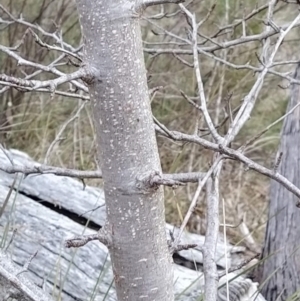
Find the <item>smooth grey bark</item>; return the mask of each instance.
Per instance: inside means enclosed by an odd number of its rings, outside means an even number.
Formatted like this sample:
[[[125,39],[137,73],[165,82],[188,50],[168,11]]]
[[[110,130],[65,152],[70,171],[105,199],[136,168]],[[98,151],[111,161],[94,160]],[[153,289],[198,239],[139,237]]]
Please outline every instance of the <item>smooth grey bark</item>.
[[[139,300],[173,300],[173,280],[172,261],[169,253],[165,231],[165,225],[163,189],[159,187],[148,187],[141,178],[149,176],[154,172],[161,172],[161,169],[149,99],[140,28],[138,15],[133,9],[136,1],[132,0],[96,1],[76,0],[85,43],[84,52],[84,62],[92,77],[87,80],[92,104],[98,151],[98,157],[103,175],[107,218],[107,230],[111,238],[110,252],[115,280],[116,290],[119,301],[128,300],[132,301]]]
[[[277,182],[272,180],[270,188],[270,200],[268,220],[265,237],[265,244],[263,253],[263,257],[271,256],[264,262],[260,272],[263,280],[268,280],[262,291],[267,300],[285,300],[300,288],[300,209],[294,205],[299,201],[296,197]],[[279,153],[282,152],[282,158],[279,166],[278,171],[299,188],[300,186],[300,108],[298,107],[291,114],[287,116],[283,124],[280,141]],[[289,111],[300,102],[300,85],[293,84],[291,92],[291,97],[287,109]],[[300,66],[298,65],[294,76],[298,81],[300,78]]]

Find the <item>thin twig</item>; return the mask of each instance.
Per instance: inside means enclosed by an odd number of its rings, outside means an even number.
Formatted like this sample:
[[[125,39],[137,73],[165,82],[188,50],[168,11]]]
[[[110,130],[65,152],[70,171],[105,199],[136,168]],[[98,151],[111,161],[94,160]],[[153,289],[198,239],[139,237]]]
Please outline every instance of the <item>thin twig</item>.
[[[201,75],[200,68],[198,53],[197,34],[198,36],[198,26],[196,20],[195,15],[190,13],[182,4],[179,4],[180,7],[190,20],[191,20],[193,33],[192,34],[192,46],[193,48],[194,68],[197,81],[198,92],[201,105],[201,109],[208,127],[212,136],[217,143],[222,143],[223,139],[218,133],[213,123],[207,108],[206,100],[203,83]]]
[[[208,141],[196,135],[190,135],[175,131],[169,131],[164,125],[165,131],[161,131],[160,127],[156,127],[156,130],[161,134],[176,141],[183,141],[193,143],[200,145],[205,148],[210,149],[216,152],[219,152],[227,156],[232,159],[237,160],[245,164],[248,169],[252,169],[276,181],[281,184],[287,189],[300,199],[300,189],[292,183],[285,177],[277,172],[278,173],[274,173],[274,171],[263,166],[255,162],[247,157],[241,152],[239,150],[235,150],[226,146],[216,144]],[[167,130],[168,134],[165,134]]]
[[[188,210],[180,227],[178,234],[174,242],[175,247],[179,244],[180,240],[180,238],[195,208],[200,194],[205,184],[220,162],[221,162],[223,158],[224,157],[220,156],[218,158],[207,172],[201,181],[199,179],[199,183],[198,186]]]

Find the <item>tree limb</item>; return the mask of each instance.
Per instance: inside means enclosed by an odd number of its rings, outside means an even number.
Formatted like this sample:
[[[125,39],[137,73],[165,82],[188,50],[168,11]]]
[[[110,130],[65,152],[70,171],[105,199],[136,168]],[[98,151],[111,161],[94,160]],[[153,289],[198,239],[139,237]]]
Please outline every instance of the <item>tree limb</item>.
[[[18,295],[27,300],[36,301],[52,301],[49,295],[30,281],[27,278],[23,273],[24,269],[25,268],[21,269],[10,259],[9,255],[4,253],[0,250],[0,275],[6,279],[11,286],[19,290],[19,294]],[[26,268],[26,263],[24,267]]]
[[[201,49],[203,51],[210,52],[214,52],[221,49],[231,48],[235,46],[251,42],[257,41],[261,41],[267,38],[275,35],[279,33],[273,29],[269,31],[265,31],[259,34],[247,36],[224,42],[218,43],[221,45],[217,45],[202,47],[198,47],[199,53],[201,53]],[[179,54],[192,55],[193,54],[193,50],[185,49],[178,49],[166,48],[162,49],[150,48],[144,47],[144,51],[148,53],[157,55],[162,54],[172,54],[174,53]],[[291,23],[289,23],[282,26],[281,25],[281,30],[285,30],[289,27]],[[300,22],[297,21],[293,26],[292,28],[295,28],[300,26]]]
[[[215,255],[218,237],[219,229],[219,175],[221,170],[222,162],[213,172],[211,176],[207,182],[207,211],[206,209],[207,221],[206,220],[207,227],[205,237],[205,242],[202,248],[204,270],[205,284],[205,300],[210,301],[217,300],[218,284],[218,277],[217,268],[215,260]]]
[[[55,91],[56,87],[64,83],[81,78],[82,78],[87,75],[87,71],[83,68],[80,69],[70,74],[64,74],[55,79],[42,81],[38,80],[28,80],[11,76],[8,76],[4,74],[0,74],[0,80],[3,81],[13,83],[20,87],[21,88],[25,88],[29,87],[33,89],[34,90],[42,88],[50,88],[51,91]]]
[[[44,164],[35,163],[17,164],[12,160],[6,159],[10,163],[0,165],[0,170],[1,170],[9,174],[21,173],[26,176],[31,175],[41,175],[52,174],[58,176],[65,176],[73,178],[84,179],[93,179],[102,178],[102,172],[99,170],[88,170],[84,171],[80,170],[65,168],[58,167]],[[207,174],[204,172],[190,172],[186,173],[182,173],[153,175],[150,179],[151,185],[162,185],[171,186],[176,184],[180,185],[184,183],[195,183],[202,179]]]
[[[195,143],[202,146],[207,149],[210,149],[216,152],[219,152],[226,155],[230,158],[237,160],[245,164],[247,168],[252,169],[276,181],[281,184],[287,189],[300,199],[300,189],[292,183],[285,177],[278,173],[274,173],[274,170],[269,169],[253,161],[247,157],[241,152],[225,146],[215,144],[204,139],[196,135],[191,135],[185,134],[180,132],[167,130],[167,133],[163,130],[157,125],[156,130],[161,134],[176,141],[181,141]],[[300,204],[297,203],[296,205],[299,206]]]

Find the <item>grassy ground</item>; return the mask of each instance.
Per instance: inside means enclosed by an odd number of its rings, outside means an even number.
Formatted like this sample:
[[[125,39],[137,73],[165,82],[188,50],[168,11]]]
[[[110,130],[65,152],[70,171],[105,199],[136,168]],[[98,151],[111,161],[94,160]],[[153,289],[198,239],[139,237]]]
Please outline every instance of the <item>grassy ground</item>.
[[[52,100],[49,94],[25,93],[14,90],[9,90],[0,95],[0,139],[8,148],[16,148],[27,152],[35,159],[43,161],[50,145],[55,138],[60,128],[77,110],[82,101],[55,96]],[[192,133],[198,121],[201,128],[205,127],[203,120],[197,111],[179,95],[180,88],[191,96],[196,96],[196,84],[192,69],[184,65],[175,58],[167,55],[154,57],[145,53],[145,60],[148,72],[151,76],[150,87],[163,86],[152,102],[154,115],[169,128]],[[237,226],[246,214],[245,222],[258,244],[262,244],[268,197],[269,179],[250,171],[245,171],[243,166],[237,162],[229,161],[225,163],[221,181],[221,196],[225,203],[226,211],[226,223]],[[63,133],[63,138],[54,148],[47,164],[80,169],[92,169],[96,168],[94,136],[90,106],[86,105],[79,118],[69,125]],[[62,34],[66,41],[75,46],[79,44],[81,38],[74,5],[69,1],[42,1],[4,0],[3,5],[11,9],[15,17],[22,12],[24,19],[41,24],[45,30],[54,31],[56,27],[62,28]],[[232,109],[237,107],[250,88],[255,79],[252,72],[243,70],[239,71],[227,68],[201,55],[201,69],[210,111],[214,118],[217,118],[216,107],[221,108],[218,118],[220,122],[224,117],[223,110],[224,104],[217,105],[219,96],[223,101],[229,93],[233,93],[230,102]],[[284,113],[288,98],[288,91],[278,88],[279,80],[269,75],[251,118],[232,146],[239,147]],[[159,137],[158,142],[163,169],[165,173],[196,171],[205,171],[212,157],[211,152],[189,144],[172,143]],[[246,153],[252,159],[266,166],[271,166],[275,156],[281,124],[278,124],[247,148]],[[176,190],[166,189],[166,208],[167,220],[175,224],[179,224],[187,209],[196,187],[192,184]],[[47,65],[60,54],[43,49],[28,35],[21,49],[22,56]],[[227,51],[227,59],[236,64],[250,62],[257,64],[255,52],[260,50],[261,43],[253,43]],[[12,25],[1,31],[0,40],[1,44],[13,47],[22,37],[27,27]],[[202,33],[207,35],[216,30],[218,25],[225,25],[224,13],[225,7],[221,4],[217,4],[216,8],[202,28]],[[190,230],[205,233],[205,222],[204,195],[202,195],[197,208],[189,225]],[[143,34],[145,42],[152,43],[163,39],[158,34],[161,30],[143,20]],[[179,22],[171,19],[156,21],[164,28],[178,34],[183,34],[185,19],[181,16]],[[16,63],[0,53],[0,67],[6,74],[21,75],[20,69],[16,67]],[[247,34],[256,34],[264,29],[263,19],[265,11],[254,18],[247,26]],[[231,9],[228,18],[230,23],[241,16],[241,3],[237,0],[229,0]],[[201,1],[201,5],[195,0],[194,9],[199,19],[204,18],[213,1]],[[295,57],[290,47],[296,47],[292,36],[289,43],[279,53],[278,59]],[[228,233],[232,242],[237,242],[244,236],[239,227],[228,228]],[[255,6],[254,1],[245,1],[245,11],[250,12]],[[224,39],[241,36],[241,26],[233,34],[224,36]],[[279,13],[280,20],[284,21],[287,10]],[[88,184],[101,185],[101,181],[91,180]],[[219,130],[225,134],[228,123]],[[51,43],[51,39],[42,37],[45,42]],[[64,70],[73,68],[69,66],[61,66]],[[183,58],[191,62],[190,56]],[[164,41],[171,41],[164,35]],[[28,67],[25,72],[33,72]]]

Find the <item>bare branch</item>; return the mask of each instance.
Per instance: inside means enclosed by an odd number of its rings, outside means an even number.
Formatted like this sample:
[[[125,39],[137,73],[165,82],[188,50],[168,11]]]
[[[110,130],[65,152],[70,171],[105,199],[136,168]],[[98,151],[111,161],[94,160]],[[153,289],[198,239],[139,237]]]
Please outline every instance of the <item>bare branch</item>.
[[[260,255],[261,254],[256,254],[250,257],[250,258],[243,261],[239,264],[238,265],[228,269],[228,271],[223,271],[218,273],[218,275],[219,279],[225,276],[226,274],[234,272],[240,270],[245,267],[253,260],[259,257]],[[255,266],[251,266],[252,269]]]
[[[58,64],[64,59],[66,55],[64,54],[62,54],[50,64],[47,67],[49,68],[54,67]],[[5,87],[0,90],[0,94],[2,94],[7,91],[10,87],[13,87],[18,88],[17,85],[16,85],[9,83],[4,82],[0,82],[1,85],[6,85],[6,87]],[[38,75],[44,71],[42,70],[37,70],[33,72],[33,73],[26,76],[25,77],[24,79],[30,79]],[[42,92],[49,92],[49,90],[46,90]],[[25,89],[29,91],[30,91],[30,88]],[[57,91],[56,92],[58,95]]]
[[[204,270],[205,284],[205,290],[204,294],[207,301],[212,301],[217,300],[218,282],[218,276],[216,263],[215,259],[215,255],[218,237],[219,229],[219,176],[222,164],[222,162],[213,172],[211,176],[207,182],[207,208],[206,212],[207,218],[207,227],[205,237],[205,242],[202,249]],[[218,162],[217,160],[214,162]]]
[[[0,45],[0,50],[16,60],[18,64],[18,66],[26,66],[35,68],[41,70],[45,72],[50,72],[58,76],[64,76],[66,75],[62,72],[56,69],[53,65],[47,66],[29,61],[16,54],[16,52],[9,48],[4,46]],[[75,80],[72,80],[71,83],[77,88],[86,92],[88,92],[88,88],[84,85]]]
[[[57,176],[66,176],[74,178],[102,178],[102,172],[100,171],[84,171],[72,169],[56,167],[42,164],[34,164],[30,166],[27,166],[14,164],[14,166],[8,165],[0,166],[0,170],[1,170],[10,174],[17,173],[21,173],[25,175],[36,174],[53,174]]]
[[[231,30],[238,26],[244,22],[250,19],[254,16],[266,9],[268,8],[269,4],[270,3],[267,3],[253,10],[252,12],[245,16],[244,17],[243,19],[235,21],[233,24],[228,24],[220,28],[212,37],[217,37],[223,31],[228,30],[226,29],[231,29]]]
[[[296,105],[290,110],[285,114],[269,125],[268,126],[253,137],[248,140],[240,149],[244,149],[255,141],[264,134],[271,128],[283,120],[295,110],[300,104],[299,102],[297,105]]]
[[[11,24],[16,23],[24,26],[27,28],[29,28],[34,29],[38,31],[43,35],[52,38],[57,44],[61,45],[65,48],[74,53],[78,53],[82,48],[82,45],[78,48],[77,49],[73,47],[67,43],[62,40],[56,33],[52,33],[46,32],[43,28],[38,25],[28,22],[21,18],[16,18],[6,9],[0,3],[0,9],[8,15],[8,17],[13,21],[8,23]]]
[[[56,79],[43,81],[35,80],[28,80],[14,77],[5,75],[6,74],[0,74],[0,80],[7,82],[13,83],[14,84],[21,89],[29,87],[33,89],[31,90],[36,90],[42,88],[49,87],[51,92],[55,92],[56,87],[67,82],[71,82],[71,81],[85,77],[87,75],[87,71],[83,68],[71,73],[62,75]]]
[[[273,29],[269,31],[265,31],[259,34],[243,37],[232,40],[219,43],[219,45],[208,46],[204,47],[198,47],[199,52],[199,54],[201,50],[207,52],[214,52],[217,50],[229,48],[251,42],[260,41],[275,35],[279,33]],[[144,48],[144,51],[151,54],[157,54],[155,55],[166,54],[172,54],[174,53],[179,54],[192,55],[193,51],[192,50],[182,49],[176,49],[168,48],[162,49],[148,48]],[[289,23],[282,26],[281,25],[281,30],[286,31],[284,30],[288,29],[291,24],[292,23]],[[293,24],[292,28],[295,28],[300,26],[300,22],[298,21],[294,24]]]
[[[15,237],[17,232],[17,228],[14,228],[13,230],[12,237],[11,235],[10,239],[6,245],[4,251],[4,253],[8,251],[9,248]]]
[[[17,276],[23,273],[28,272],[28,270],[29,266],[36,255],[37,255],[38,251],[35,251],[25,263],[23,266],[22,270],[18,272],[19,273],[15,276]]]
[[[111,237],[106,228],[107,228],[107,225],[106,225],[100,229],[96,234],[86,235],[79,236],[69,239],[68,238],[65,242],[65,246],[68,248],[74,247],[76,248],[81,247],[85,245],[89,242],[91,241],[98,240],[107,247],[109,248],[111,245]]]
[[[0,95],[2,91],[5,91],[10,88],[10,87],[15,88],[20,91],[26,92],[37,91],[35,92],[49,93],[53,96],[55,91],[55,95],[59,95],[62,96],[67,97],[89,101],[90,99],[88,95],[79,94],[71,93],[63,91],[56,90],[54,91],[49,90],[51,89],[45,88],[41,88],[37,89],[29,87],[20,87],[19,85],[8,82],[6,82],[0,81],[0,85],[6,86],[1,90],[0,91]]]
[[[169,241],[170,243],[170,253],[173,254],[176,252],[178,252],[184,250],[192,249],[198,247],[199,250],[199,246],[196,244],[190,244],[180,245],[182,244],[178,245],[175,249],[173,246],[171,241]]]
[[[196,183],[204,178],[206,174],[205,172],[189,172],[187,173],[168,174],[163,174],[162,177],[163,179],[177,181],[183,183]]]
[[[263,54],[266,60],[263,71],[259,74],[257,79],[251,90],[245,98],[242,106],[235,118],[225,138],[225,143],[227,144],[233,140],[245,123],[248,120],[253,109],[257,98],[261,89],[266,75],[269,69],[272,65],[273,61],[278,49],[287,33],[300,21],[300,14],[299,14],[289,26],[288,26],[286,30],[282,30],[274,48],[270,55],[268,54],[266,49],[269,44],[265,44],[263,51]],[[274,5],[273,2],[269,5],[272,7]]]
[[[235,159],[243,163],[250,169],[252,169],[276,181],[281,184],[287,189],[300,199],[300,189],[292,183],[285,177],[280,174],[276,173],[272,170],[265,167],[253,161],[244,155],[240,151],[232,149],[228,147],[216,144],[208,141],[196,135],[190,135],[182,133],[175,131],[171,131],[167,129],[167,132],[162,130],[157,125],[156,129],[159,133],[176,141],[182,141],[194,143],[201,145],[205,148],[210,149],[216,152],[219,152],[226,155],[230,158]]]
[[[214,10],[216,6],[216,0],[211,6],[206,15],[197,25],[198,28],[200,28],[209,18]]]
[[[67,239],[65,242],[65,247],[68,248],[74,247],[76,248],[81,247],[87,244],[88,242],[96,240],[99,240],[98,234],[90,234],[92,235],[87,235],[77,236],[70,239]]]
[[[30,281],[29,281],[25,275],[21,274],[22,270],[10,259],[9,255],[0,251],[0,275],[6,279],[14,288],[18,289],[22,297],[29,300],[34,301],[52,301],[51,297],[45,292]]]
[[[66,54],[75,58],[79,61],[82,62],[82,61],[81,57],[76,54],[75,52],[69,51],[63,48],[57,46],[53,46],[46,43],[42,41],[36,33],[30,28],[29,29],[30,33],[32,34],[35,39],[36,43],[40,45],[40,46],[45,48],[49,50],[54,50],[59,52],[66,53]]]
[[[193,55],[194,61],[194,65],[195,73],[197,81],[198,91],[199,96],[201,105],[201,109],[203,113],[206,123],[209,129],[212,136],[216,142],[221,143],[224,139],[217,133],[216,129],[213,124],[212,120],[210,116],[207,108],[205,95],[203,83],[200,70],[200,67],[198,55],[198,45],[197,40],[198,26],[197,24],[195,15],[190,13],[184,6],[185,5],[179,4],[180,7],[191,21],[192,23],[192,31],[193,29],[192,38]]]
[[[20,165],[16,164],[12,165],[0,165],[0,170],[10,174],[21,173],[27,176],[28,175],[39,174],[37,175],[48,174],[53,174],[57,176],[64,176],[81,179],[88,178],[102,178],[102,172],[98,170],[92,171],[93,170],[87,171],[89,170],[84,171],[73,169],[63,168],[42,164],[35,164],[29,165]],[[158,185],[162,185],[171,184],[177,183],[181,185],[184,183],[196,183],[205,176],[205,172],[188,172],[190,173],[163,174],[156,179],[154,176],[153,182]]]
[[[223,158],[222,156],[219,156],[215,161],[214,163],[202,179],[201,182],[199,179],[199,183],[196,191],[192,201],[181,225],[179,231],[178,235],[175,240],[173,244],[175,249],[178,244],[179,246],[180,238],[195,208],[200,194],[205,184],[214,171],[216,169]]]
[[[256,67],[249,64],[248,63],[243,65],[237,65],[219,57],[215,55],[214,54],[203,50],[203,48],[198,48],[199,55],[200,54],[202,54],[206,56],[227,66],[236,70],[240,70],[247,69],[257,73],[261,72],[265,69],[262,67]],[[278,65],[282,65],[289,64],[297,63],[298,61],[289,61],[285,62],[280,62],[272,64],[267,71],[267,73],[280,77],[287,80],[291,83],[300,84],[300,81],[295,79],[287,74],[283,73],[273,70],[269,69]],[[176,49],[172,49],[174,50],[169,52],[175,57],[180,60],[178,55],[181,54],[192,54],[190,53],[186,53],[187,50],[177,51]],[[185,65],[189,65],[186,62]]]
[[[274,172],[276,173],[278,169],[282,159],[283,153],[284,152],[279,152],[278,157],[276,159],[273,169]]]

